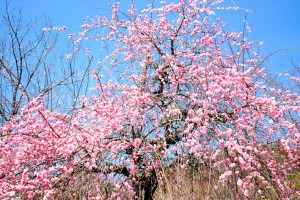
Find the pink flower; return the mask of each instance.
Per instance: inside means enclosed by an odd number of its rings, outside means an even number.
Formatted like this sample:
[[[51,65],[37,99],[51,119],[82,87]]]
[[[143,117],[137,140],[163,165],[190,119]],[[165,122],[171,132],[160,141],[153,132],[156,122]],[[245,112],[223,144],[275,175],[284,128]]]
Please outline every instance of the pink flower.
[[[240,179],[238,179],[237,184],[237,185],[241,187],[243,185],[243,181]]]
[[[223,173],[220,177],[221,180],[227,180],[228,177],[232,175],[232,171],[227,171]]]
[[[140,147],[140,146],[142,142],[142,140],[138,138],[133,141],[133,146],[137,148]]]

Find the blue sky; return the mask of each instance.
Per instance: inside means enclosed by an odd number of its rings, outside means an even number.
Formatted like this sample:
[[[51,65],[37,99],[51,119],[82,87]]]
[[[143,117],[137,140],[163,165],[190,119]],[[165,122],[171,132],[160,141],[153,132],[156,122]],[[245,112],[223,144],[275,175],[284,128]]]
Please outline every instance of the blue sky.
[[[252,13],[247,15],[247,22],[252,29],[252,33],[249,37],[250,40],[263,41],[265,45],[263,47],[262,53],[265,55],[273,51],[284,48],[300,48],[300,14],[299,10],[300,6],[300,0],[224,0],[230,5],[235,4],[242,8],[252,10]],[[82,23],[82,18],[88,16],[103,15],[107,14],[106,5],[115,1],[111,0],[42,0],[12,0],[10,4],[12,8],[21,7],[26,17],[33,18],[46,16],[51,19],[53,26],[61,26],[65,25],[70,29],[74,29],[74,33]],[[235,31],[242,31],[243,23],[244,12],[225,12],[222,16],[228,24],[230,24]],[[287,57],[293,57],[294,61],[300,64],[300,51],[290,51],[277,54],[270,59],[270,63],[282,66],[288,65]],[[121,0],[121,8],[127,10],[128,3],[132,0]],[[140,7],[142,7],[147,4],[148,0],[136,0]]]

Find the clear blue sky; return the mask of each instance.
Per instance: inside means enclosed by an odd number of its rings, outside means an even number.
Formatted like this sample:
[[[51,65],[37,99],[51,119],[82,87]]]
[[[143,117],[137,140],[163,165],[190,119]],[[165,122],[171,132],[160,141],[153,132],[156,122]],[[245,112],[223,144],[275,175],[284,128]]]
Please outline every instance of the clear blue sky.
[[[247,17],[248,24],[252,27],[252,32],[249,39],[265,42],[263,53],[266,54],[273,51],[284,48],[300,48],[300,14],[299,10],[300,6],[300,0],[226,0],[229,5],[233,5],[233,2],[242,8],[252,10],[252,14],[248,14]],[[108,3],[113,3],[113,0],[31,0],[11,0],[11,7],[22,7],[23,11],[26,16],[34,18],[43,16],[47,16],[51,19],[53,26],[61,26],[65,25],[69,28],[77,29],[81,25],[82,21],[81,19],[87,16],[104,15],[108,12],[104,9]],[[236,31],[241,31],[243,26],[243,20],[244,12],[236,13],[224,12],[224,17],[227,22],[231,24],[234,29],[240,29]],[[284,65],[286,62],[284,53],[278,54],[270,60],[271,63],[280,62]],[[296,52],[294,51],[286,53],[290,56],[292,56],[295,61],[300,64],[300,51]],[[130,0],[121,0],[121,8],[127,10]],[[135,2],[139,4],[140,8],[147,4],[148,0],[135,0]],[[2,7],[5,0],[2,0]]]

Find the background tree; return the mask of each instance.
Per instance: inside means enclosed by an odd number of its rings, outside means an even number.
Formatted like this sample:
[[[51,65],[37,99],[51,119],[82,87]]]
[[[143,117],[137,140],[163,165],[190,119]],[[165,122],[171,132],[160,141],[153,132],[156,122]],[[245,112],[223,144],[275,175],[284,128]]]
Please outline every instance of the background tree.
[[[16,115],[22,107],[34,97],[43,92],[46,92],[51,86],[52,82],[50,82],[53,77],[49,76],[52,72],[52,66],[47,60],[51,51],[54,47],[56,41],[56,37],[50,34],[46,34],[34,28],[34,21],[24,21],[21,10],[10,10],[7,3],[5,10],[2,10],[1,22],[1,58],[0,62],[1,66],[1,77],[1,106],[0,111],[2,124],[10,120],[12,116]]]
[[[200,180],[207,187],[202,194],[195,195],[200,188],[193,186],[188,194],[192,198],[209,197],[219,199],[258,199],[263,197],[276,199],[295,198],[300,195],[295,182],[291,177],[299,168],[299,111],[299,97],[291,92],[267,87],[260,80],[266,76],[253,47],[254,42],[248,42],[243,33],[228,32],[224,23],[217,15],[219,10],[235,10],[239,8],[220,8],[222,1],[191,0],[168,4],[164,2],[151,4],[139,13],[132,3],[128,13],[119,11],[119,3],[113,4],[111,18],[103,17],[92,18],[90,22],[84,21],[83,31],[73,38],[75,44],[84,48],[83,40],[102,41],[103,49],[109,45],[107,58],[94,69],[93,76],[98,83],[91,98],[82,98],[84,106],[78,107],[72,115],[58,113],[45,109],[45,100],[41,98],[34,99],[20,114],[1,127],[0,159],[0,197],[52,198],[75,194],[76,198],[121,199],[153,199],[159,187],[161,196],[171,192],[171,185],[167,183],[167,176],[172,174],[172,169],[179,169],[190,174],[207,172],[207,180]],[[109,81],[109,75],[115,79]]]
[[[14,115],[19,114],[21,108],[30,102],[34,97],[43,96],[46,100],[46,107],[51,110],[58,109],[64,112],[72,111],[77,101],[81,94],[86,94],[86,90],[89,86],[88,81],[91,71],[90,67],[91,63],[91,58],[87,59],[87,62],[81,62],[78,67],[78,60],[74,56],[71,60],[66,61],[64,52],[59,52],[57,41],[58,37],[57,33],[49,31],[42,31],[42,26],[51,27],[51,24],[46,20],[31,20],[22,15],[22,9],[11,9],[9,3],[5,3],[5,8],[2,12],[1,21],[1,33],[0,43],[1,47],[0,58],[0,82],[1,86],[0,93],[0,120],[2,125],[11,119]],[[57,30],[57,27],[52,28]],[[46,21],[43,25],[43,21]]]

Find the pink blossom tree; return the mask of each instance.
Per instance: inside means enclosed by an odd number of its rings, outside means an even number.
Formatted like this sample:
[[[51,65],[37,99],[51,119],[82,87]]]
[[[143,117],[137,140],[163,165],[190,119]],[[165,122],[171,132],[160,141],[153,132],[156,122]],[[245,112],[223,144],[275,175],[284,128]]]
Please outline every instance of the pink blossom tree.
[[[112,5],[112,14],[110,18],[102,17],[91,18],[82,25],[83,32],[71,36],[75,44],[83,46],[85,40],[95,41],[104,45],[110,44],[111,51],[95,71],[94,75],[97,85],[94,89],[94,97],[82,97],[83,105],[72,115],[51,112],[44,109],[44,100],[38,97],[22,110],[21,114],[15,117],[1,128],[0,153],[0,197],[42,198],[49,199],[63,196],[68,189],[80,193],[81,197],[92,199],[153,199],[156,189],[162,186],[166,177],[166,170],[179,160],[183,171],[190,165],[191,157],[210,164],[211,169],[219,172],[218,185],[230,184],[234,199],[252,199],[271,193],[278,199],[295,198],[300,194],[290,177],[300,166],[299,146],[300,142],[299,127],[300,98],[291,92],[264,86],[264,79],[268,78],[261,66],[260,59],[253,49],[254,42],[248,42],[243,33],[226,31],[225,23],[216,15],[219,10],[237,10],[238,8],[220,7],[223,1],[211,0],[181,0],[177,3],[150,5],[139,13],[133,3],[127,13],[119,11],[119,3]],[[102,77],[101,73],[112,76],[114,80]],[[109,65],[105,70],[99,68],[105,65]],[[121,71],[120,76],[114,71]],[[213,188],[212,181],[208,187]]]

